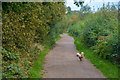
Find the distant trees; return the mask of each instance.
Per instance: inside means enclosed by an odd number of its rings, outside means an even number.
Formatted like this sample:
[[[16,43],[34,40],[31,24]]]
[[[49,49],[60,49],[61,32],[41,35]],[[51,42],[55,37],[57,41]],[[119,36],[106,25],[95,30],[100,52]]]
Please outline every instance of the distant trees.
[[[88,13],[91,12],[91,7],[87,5],[83,6],[80,8],[80,11],[84,13]]]
[[[68,13],[67,11],[67,14],[71,14],[71,7],[69,5],[67,8]]]

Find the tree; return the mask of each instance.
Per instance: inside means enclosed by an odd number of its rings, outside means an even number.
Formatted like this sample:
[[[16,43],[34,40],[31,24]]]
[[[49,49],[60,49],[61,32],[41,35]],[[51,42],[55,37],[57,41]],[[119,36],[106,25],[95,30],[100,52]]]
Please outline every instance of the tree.
[[[81,11],[84,13],[88,13],[91,12],[91,7],[87,5],[83,6],[82,6],[80,10]]]
[[[68,13],[67,11],[67,14],[71,14],[71,7],[69,5],[67,8]]]

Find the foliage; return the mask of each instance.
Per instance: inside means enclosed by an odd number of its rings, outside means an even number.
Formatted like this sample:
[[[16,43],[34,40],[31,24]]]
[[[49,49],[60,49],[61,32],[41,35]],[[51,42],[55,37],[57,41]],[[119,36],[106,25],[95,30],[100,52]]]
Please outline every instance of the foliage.
[[[63,37],[59,36],[58,37],[56,40],[57,41],[61,39]]]
[[[91,8],[92,7],[88,6],[88,3],[87,5],[81,7],[80,10],[81,11],[84,13],[88,13],[91,12]]]
[[[52,48],[54,46],[55,42],[55,40],[58,36],[59,35],[62,28],[56,26],[57,22],[59,22],[65,14],[65,6],[63,2],[3,2],[2,4],[3,26],[2,31],[3,29],[2,39],[3,51],[5,52],[2,52],[3,60],[3,78],[17,78],[19,77],[26,78],[31,76],[29,72],[27,71],[31,68],[33,61],[37,60],[38,57],[37,57],[43,49],[43,45],[45,48],[46,44],[49,48]],[[20,56],[17,56],[18,55]]]
[[[3,59],[2,57],[3,61],[2,59],[3,69],[2,67],[3,71],[3,76],[2,74],[3,78],[14,78],[18,77],[18,78],[22,77],[27,78],[28,76],[26,75],[30,75],[29,74],[26,67],[22,66],[22,64],[29,65],[28,61],[27,64],[25,60],[25,62],[17,62],[20,61],[20,55],[17,53],[11,53],[7,51],[4,49],[3,48],[2,53]],[[24,76],[25,75],[27,76]]]
[[[76,37],[78,37],[80,41],[81,42],[85,43],[88,47],[92,49],[94,53],[98,54],[103,58],[107,59],[112,62],[115,63],[116,63],[120,60],[118,60],[119,56],[117,55],[119,55],[118,48],[119,44],[118,46],[118,36],[119,38],[118,31],[118,16],[117,18],[118,11],[115,6],[115,5],[110,6],[108,2],[108,4],[106,7],[103,3],[103,7],[98,10],[97,12],[93,13],[91,11],[89,7],[89,6],[86,5],[81,8],[79,12],[75,13],[74,13],[70,16],[77,16],[77,19],[72,21],[73,22],[67,22],[70,23],[69,26],[69,33]],[[99,40],[100,36],[103,39]]]

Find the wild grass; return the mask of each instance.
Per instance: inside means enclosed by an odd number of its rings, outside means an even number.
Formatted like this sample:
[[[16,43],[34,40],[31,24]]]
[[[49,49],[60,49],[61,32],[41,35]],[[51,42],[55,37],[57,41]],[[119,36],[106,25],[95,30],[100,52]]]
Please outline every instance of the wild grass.
[[[109,61],[101,58],[101,57],[96,54],[92,52],[92,50],[87,47],[84,43],[80,42],[80,40],[78,38],[74,37],[74,41],[75,39],[74,44],[76,45],[76,49],[80,52],[84,52],[86,54],[84,54],[87,59],[97,68],[101,71],[106,78],[110,78],[110,79],[114,78],[118,78],[118,66],[114,64],[113,64]]]
[[[46,46],[44,50],[41,52],[40,53],[37,60],[33,62],[33,66],[32,67],[29,71],[31,75],[30,79],[31,78],[43,78],[43,74],[41,73],[43,69],[44,59],[46,55],[50,50],[50,48]],[[62,38],[60,37],[62,36],[57,36],[59,37],[55,40],[57,41]]]
[[[61,39],[61,36],[58,36],[58,38],[54,40],[57,41]]]
[[[29,78],[42,78],[41,70],[43,69],[44,60],[45,56],[50,50],[51,49],[47,48],[45,50],[41,52],[37,60],[35,62],[34,60],[33,66],[30,70],[29,72],[31,73],[31,77]]]

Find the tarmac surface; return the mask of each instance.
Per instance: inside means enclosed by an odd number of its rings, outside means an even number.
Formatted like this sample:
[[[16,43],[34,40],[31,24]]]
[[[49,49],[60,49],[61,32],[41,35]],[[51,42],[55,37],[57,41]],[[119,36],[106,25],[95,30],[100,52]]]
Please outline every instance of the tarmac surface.
[[[62,37],[61,39],[57,41],[55,47],[46,55],[45,59],[44,70],[43,69],[44,74],[43,77],[46,78],[105,78],[99,70],[95,68],[93,64],[90,63],[90,61],[88,61],[84,56],[83,61],[80,61],[78,57],[77,58],[76,53],[79,51],[77,51],[75,46],[74,43],[74,39],[71,37],[67,35],[69,34],[62,34],[61,37]]]

